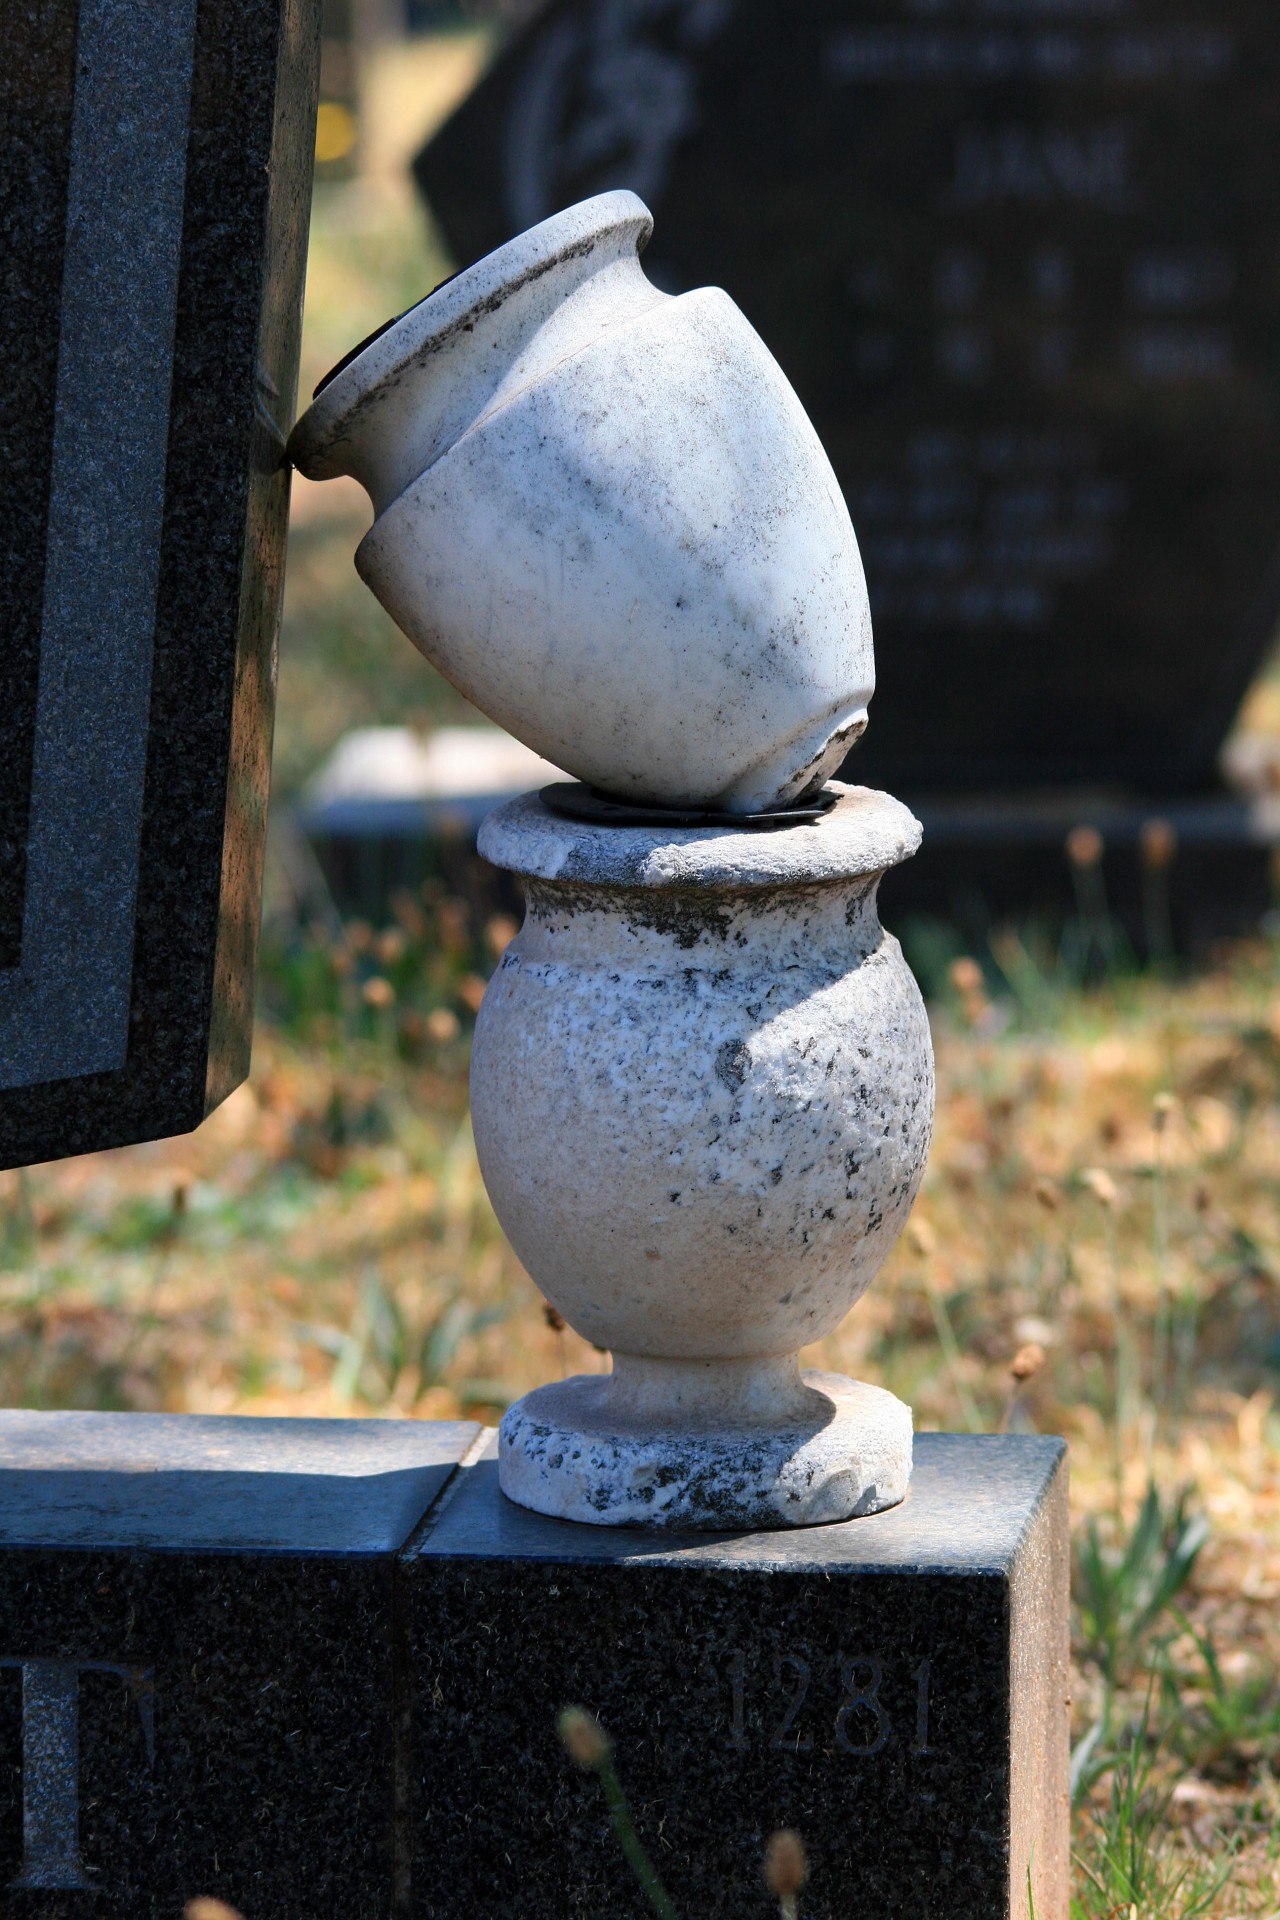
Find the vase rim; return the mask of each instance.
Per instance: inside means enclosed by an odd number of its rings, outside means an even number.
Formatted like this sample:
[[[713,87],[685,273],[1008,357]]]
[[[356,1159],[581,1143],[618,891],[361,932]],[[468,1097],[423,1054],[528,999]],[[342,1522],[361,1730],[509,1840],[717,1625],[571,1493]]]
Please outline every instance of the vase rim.
[[[474,330],[474,315],[493,310],[520,287],[538,279],[565,261],[591,254],[602,241],[633,236],[637,256],[652,234],[653,218],[642,199],[627,189],[599,194],[560,211],[452,275],[415,304],[368,336],[325,376],[289,440],[288,458],[302,468],[345,430],[348,417],[372,391],[427,354],[445,348],[453,336]]]
[[[601,826],[552,812],[535,792],[498,806],[482,823],[478,851],[493,864],[522,876],[574,887],[687,891],[692,889],[733,892],[843,883],[880,874],[914,855],[923,837],[920,823],[902,802],[876,789],[831,782],[840,797],[832,810],[816,821],[766,833],[729,827]]]

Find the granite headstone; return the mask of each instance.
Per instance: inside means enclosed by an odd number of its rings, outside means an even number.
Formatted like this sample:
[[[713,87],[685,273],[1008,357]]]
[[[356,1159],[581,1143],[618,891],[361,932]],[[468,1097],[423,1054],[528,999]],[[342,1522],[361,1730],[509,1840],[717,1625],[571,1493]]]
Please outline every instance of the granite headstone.
[[[634,187],[657,215],[646,270],[669,289],[718,282],[754,322],[806,403],[843,486],[868,568],[880,689],[849,775],[903,793],[1109,782],[1152,795],[1201,786],[1280,613],[1280,254],[1274,185],[1261,163],[1280,127],[1280,37],[1262,0],[860,0],[557,0],[514,38],[477,89],[418,158],[416,173],[458,260],[469,261],[563,205],[609,186]]]
[[[338,1913],[346,1920],[642,1915],[593,1781],[573,1772],[555,1739],[560,1708],[585,1703],[612,1731],[638,1827],[683,1911],[769,1915],[758,1863],[770,1829],[801,1829],[813,1863],[806,1914],[914,1912],[926,1920],[1030,1920],[1064,1920],[1067,1911],[1066,1472],[1059,1440],[919,1435],[912,1489],[899,1509],[838,1525],[757,1535],[672,1535],[553,1522],[509,1504],[498,1491],[493,1436],[467,1423],[330,1421],[0,1412],[0,1913],[27,1920],[173,1920],[185,1899],[211,1894],[258,1920]]]
[[[216,1896],[256,1920],[332,1915],[348,1920],[385,1920],[393,1908],[402,1856],[399,1730],[405,1671],[397,1652],[395,1560],[480,1430],[466,1424],[0,1412],[0,1913],[14,1920],[172,1920],[189,1898]]]
[[[411,1911],[422,1920],[560,1920],[600,1914],[639,1920],[647,1910],[618,1853],[596,1781],[575,1773],[558,1749],[554,1723],[566,1702],[586,1705],[612,1733],[637,1827],[682,1914],[770,1915],[759,1863],[772,1828],[799,1828],[812,1862],[803,1911],[819,1920],[850,1914],[911,1914],[923,1920],[1030,1920],[1065,1920],[1068,1904],[1067,1512],[1063,1442],[1046,1438],[918,1435],[913,1485],[901,1507],[841,1524],[769,1534],[675,1537],[543,1519],[503,1499],[492,1458],[464,1468],[402,1559],[413,1712],[408,1759]]]
[[[0,723],[0,1167],[194,1128],[247,1071],[274,693],[276,642],[289,485],[282,454],[295,394],[316,109],[320,0],[33,0],[8,11],[0,92],[0,447],[7,479],[0,509],[0,618],[5,636]]]

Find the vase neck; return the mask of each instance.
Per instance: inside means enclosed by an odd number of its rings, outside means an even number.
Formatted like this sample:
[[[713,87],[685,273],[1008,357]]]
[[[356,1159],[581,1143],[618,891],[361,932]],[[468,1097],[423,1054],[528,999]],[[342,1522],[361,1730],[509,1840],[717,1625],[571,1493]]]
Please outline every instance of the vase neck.
[[[757,966],[773,975],[792,967],[839,977],[880,949],[886,937],[877,913],[878,874],[838,882],[780,887],[772,894],[691,887],[672,891],[525,880],[528,911],[517,942],[523,962],[593,968],[619,965],[641,974]]]
[[[802,1383],[798,1355],[687,1360],[614,1353],[609,1407],[621,1424],[647,1422],[695,1433],[700,1426],[718,1427],[740,1425],[763,1431],[775,1425],[809,1419],[817,1425],[831,1416],[811,1390]]]

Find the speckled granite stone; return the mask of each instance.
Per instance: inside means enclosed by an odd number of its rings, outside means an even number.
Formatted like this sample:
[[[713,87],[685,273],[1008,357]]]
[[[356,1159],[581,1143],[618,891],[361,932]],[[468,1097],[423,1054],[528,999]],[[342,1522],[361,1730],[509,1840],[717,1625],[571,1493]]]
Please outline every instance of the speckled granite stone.
[[[395,1895],[398,1838],[395,1559],[479,1430],[464,1423],[280,1420],[0,1412],[0,1914],[14,1920],[175,1920],[187,1898],[214,1894],[256,1920],[387,1920]]]
[[[0,506],[0,612],[6,636],[0,743],[0,1166],[190,1129],[247,1071],[288,484],[282,453],[294,402],[318,67],[319,0],[172,0],[139,13],[105,0],[28,0],[7,24],[6,79],[0,89],[0,229],[5,259],[0,321],[0,442],[11,483]]]
[[[618,1532],[545,1519],[503,1499],[492,1458],[463,1470],[404,1564],[412,1669],[412,1910],[417,1919],[640,1920],[646,1909],[617,1851],[596,1782],[576,1773],[557,1747],[555,1716],[567,1702],[592,1708],[612,1733],[637,1824],[682,1914],[765,1920],[775,1912],[759,1875],[768,1831],[790,1825],[803,1832],[813,1865],[803,1911],[814,1920],[910,1915],[916,1920],[1026,1920],[1028,1866],[1038,1920],[1066,1920],[1068,1860],[1067,1545],[1065,1448],[1052,1438],[917,1436],[915,1472],[907,1501],[882,1515],[792,1533],[704,1536]]]
[[[39,650],[45,514],[49,484],[74,70],[76,0],[45,0],[45,4],[13,8],[6,20],[5,83],[0,96],[0,255],[4,297],[0,304],[0,449],[7,480],[0,511],[6,558],[0,573],[0,609],[5,635],[3,694],[0,713],[0,968],[14,968],[20,956]]]
[[[377,518],[356,552],[357,571],[407,636],[472,704],[554,765],[621,800],[749,814],[788,804],[824,782],[865,727],[874,678],[871,620],[855,535],[827,458],[788,380],[721,289],[705,286],[673,301],[648,279],[639,258],[653,225],[643,201],[623,187],[563,208],[487,258],[475,261],[348,356],[322,385],[289,442],[290,458],[312,480],[352,474],[368,492]]]
[[[786,886],[826,886],[879,875],[914,856],[921,844],[921,827],[909,809],[889,793],[831,782],[839,804],[816,821],[765,831],[724,827],[598,825],[552,812],[537,794],[527,793],[495,809],[483,823],[478,844],[485,858],[530,880],[558,885],[638,889],[646,893],[690,890],[723,897],[717,904],[726,912],[734,895],[756,896]],[[711,927],[724,938],[724,926]]]
[[[1060,1441],[920,1435],[912,1491],[891,1513],[801,1532],[744,1535],[617,1532],[544,1519],[504,1500],[480,1429],[461,1423],[279,1421],[157,1416],[0,1413],[0,1913],[13,1920],[175,1920],[186,1897],[213,1893],[255,1920],[600,1920],[642,1920],[593,1783],[569,1768],[554,1736],[555,1713],[571,1700],[591,1706],[615,1734],[633,1809],[683,1913],[770,1919],[757,1867],[768,1830],[792,1823],[804,1832],[814,1868],[804,1910],[814,1920],[909,1913],[923,1920],[1025,1920],[1028,1863],[1042,1920],[1065,1920],[1067,1883],[1066,1476]]]

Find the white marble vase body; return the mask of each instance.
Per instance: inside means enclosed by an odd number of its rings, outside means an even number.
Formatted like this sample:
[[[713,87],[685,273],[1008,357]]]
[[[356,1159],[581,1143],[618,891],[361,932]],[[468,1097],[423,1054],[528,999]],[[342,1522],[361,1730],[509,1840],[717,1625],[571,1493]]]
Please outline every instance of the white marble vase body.
[[[487,858],[524,876],[527,917],[490,983],[477,1024],[472,1069],[472,1117],[481,1169],[500,1222],[536,1284],[578,1331],[613,1354],[613,1373],[538,1389],[506,1414],[499,1465],[504,1489],[525,1506],[598,1523],[777,1527],[844,1518],[901,1500],[910,1471],[911,1413],[890,1395],[830,1376],[801,1375],[796,1351],[832,1331],[871,1282],[901,1230],[922,1176],[931,1129],[934,1078],[927,1020],[916,982],[875,911],[879,876],[918,845],[919,825],[890,797],[852,787],[822,821],[773,831],[597,827],[556,817],[531,795],[490,815],[479,842]]]
[[[352,473],[369,491],[377,519],[356,553],[360,574],[416,646],[480,709],[554,764],[625,801],[749,812],[787,804],[823,784],[865,725],[875,678],[867,597],[855,535],[834,473],[808,418],[777,364],[730,298],[711,287],[669,298],[647,279],[637,258],[653,223],[635,195],[614,191],[558,214],[457,276],[371,341],[321,389],[290,440],[290,458],[312,479]]]

